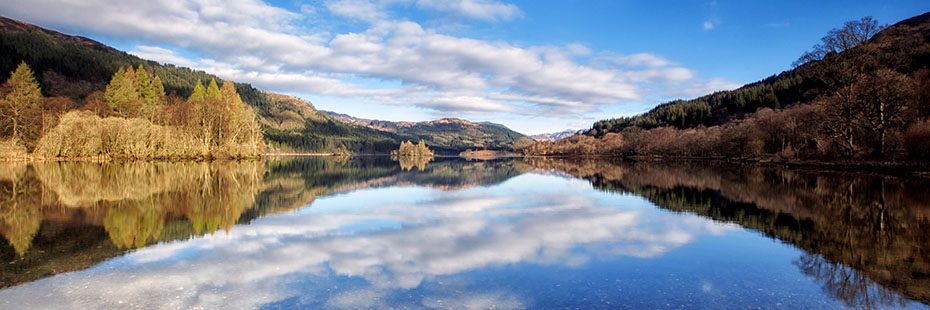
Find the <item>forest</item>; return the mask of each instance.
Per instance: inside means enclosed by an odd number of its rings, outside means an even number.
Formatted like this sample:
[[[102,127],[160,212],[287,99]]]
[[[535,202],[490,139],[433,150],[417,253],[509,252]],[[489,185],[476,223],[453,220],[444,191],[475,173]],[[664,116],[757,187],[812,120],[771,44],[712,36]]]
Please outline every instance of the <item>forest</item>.
[[[850,21],[826,34],[819,43],[799,58],[793,69],[732,91],[723,91],[690,100],[678,100],[663,104],[642,115],[598,121],[584,134],[553,142],[540,142],[523,150],[527,155],[594,155],[704,157],[781,160],[848,161],[922,161],[930,157],[930,68],[930,12],[885,28],[871,17]]]
[[[166,95],[165,88],[160,76],[150,73],[144,66],[118,68],[103,92],[97,91],[85,97],[82,103],[63,97],[44,97],[30,65],[23,62],[17,66],[0,90],[0,158],[95,158],[162,159],[253,158],[264,154],[264,142],[260,125],[254,111],[243,102],[234,85],[228,81],[219,86],[213,78],[206,87],[198,80],[190,96],[184,100],[174,95]]]

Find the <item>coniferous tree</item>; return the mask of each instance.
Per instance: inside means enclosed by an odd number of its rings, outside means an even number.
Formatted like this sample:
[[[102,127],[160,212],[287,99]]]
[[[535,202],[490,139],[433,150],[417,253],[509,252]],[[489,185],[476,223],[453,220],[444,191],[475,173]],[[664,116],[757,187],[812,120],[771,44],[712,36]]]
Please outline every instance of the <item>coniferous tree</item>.
[[[222,95],[215,79],[211,79],[209,85],[206,90],[206,97],[207,99],[218,100],[222,100]]]
[[[39,137],[42,95],[41,90],[32,70],[26,63],[21,62],[4,85],[6,92],[0,100],[0,111],[2,126],[8,133],[10,138],[19,143],[23,143],[30,149]]]
[[[138,117],[142,117],[149,118],[150,116],[145,106],[140,90],[140,75],[145,76],[146,74],[143,68],[138,74],[131,66],[124,69],[120,68],[114,75],[107,87],[105,91],[105,100],[110,107],[117,115],[129,118]],[[145,79],[149,79],[146,75]]]
[[[154,99],[149,97],[150,95],[151,79],[148,72],[146,71],[144,67],[140,64],[136,70],[135,69],[136,77],[135,82],[136,88],[140,95],[142,97],[146,104],[153,103],[149,100]]]
[[[192,93],[189,97],[188,100],[193,101],[201,101],[205,99],[206,99],[206,90],[203,85],[201,81],[201,80],[198,79],[193,89]]]
[[[150,95],[153,96],[154,100],[157,104],[162,105],[166,104],[166,95],[163,83],[159,76],[156,75],[152,82],[150,90]]]

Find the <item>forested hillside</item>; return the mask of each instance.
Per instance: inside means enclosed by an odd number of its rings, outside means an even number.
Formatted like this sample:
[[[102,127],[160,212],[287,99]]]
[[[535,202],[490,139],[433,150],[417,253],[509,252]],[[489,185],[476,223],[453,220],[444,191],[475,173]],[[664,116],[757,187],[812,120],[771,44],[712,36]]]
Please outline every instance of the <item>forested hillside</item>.
[[[189,98],[198,80],[204,83],[214,80],[221,86],[225,81],[206,72],[145,60],[86,38],[67,35],[6,18],[0,16],[0,81],[6,81],[18,64],[25,62],[34,72],[43,95],[59,110],[83,109],[88,97],[101,96],[107,85],[121,67],[144,68],[161,80],[167,97]],[[470,148],[513,149],[515,142],[525,137],[500,125],[488,126],[492,132],[502,132],[506,139],[486,138],[486,134],[476,136],[473,132],[458,132],[441,127],[439,132],[433,132],[428,128],[406,132],[392,132],[351,124],[318,112],[311,104],[297,98],[262,91],[244,83],[233,83],[243,102],[252,107],[259,118],[268,152],[332,152],[343,147],[354,153],[387,153],[397,147],[401,141],[426,139],[428,144],[443,153],[455,153]]]
[[[678,100],[662,104],[642,115],[598,121],[587,133],[556,142],[541,142],[526,150],[535,155],[574,154],[646,155],[721,157],[835,160],[911,160],[927,158],[930,154],[926,141],[930,141],[930,53],[930,12],[887,27],[868,17],[848,22],[825,35],[821,42],[799,58],[795,68],[732,91],[723,91],[689,100]]]

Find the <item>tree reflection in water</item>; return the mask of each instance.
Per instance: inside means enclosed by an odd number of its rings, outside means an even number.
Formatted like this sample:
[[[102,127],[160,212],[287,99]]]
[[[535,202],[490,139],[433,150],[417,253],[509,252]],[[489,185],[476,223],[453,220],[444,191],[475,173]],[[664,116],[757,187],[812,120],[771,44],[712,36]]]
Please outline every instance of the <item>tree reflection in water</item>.
[[[793,245],[809,253],[796,264],[803,272],[820,281],[824,289],[854,307],[874,308],[900,305],[901,300],[887,296],[891,290],[925,303],[930,303],[930,220],[930,180],[918,177],[901,177],[875,174],[784,169],[775,167],[707,162],[638,163],[600,160],[572,160],[530,159],[526,163],[537,169],[557,171],[588,180],[597,188],[606,191],[635,194],[649,199],[659,207],[680,212],[690,212],[720,221],[731,222]]]
[[[268,214],[297,209],[313,202],[319,196],[373,187],[413,185],[452,190],[499,183],[531,171],[547,171],[587,180],[598,190],[638,195],[667,210],[697,214],[718,221],[733,223],[793,245],[806,253],[793,262],[800,271],[818,282],[828,294],[845,302],[849,307],[876,308],[906,305],[907,298],[930,303],[930,210],[930,179],[857,173],[821,172],[756,166],[707,163],[631,163],[596,160],[573,161],[545,159],[505,160],[470,162],[447,159],[393,162],[387,157],[362,159],[344,157],[335,159],[291,159],[257,162],[169,163],[2,163],[0,170],[0,231],[7,243],[0,242],[0,288],[58,273],[82,269],[127,251],[162,241],[181,240],[222,230],[229,231],[233,226]]]
[[[93,263],[101,258],[116,255],[123,249],[134,249],[163,240],[174,240],[215,232],[220,228],[228,229],[237,223],[242,213],[253,206],[264,173],[263,163],[255,161],[231,161],[210,163],[185,162],[181,163],[162,162],[66,163],[53,162],[29,164],[23,163],[4,163],[0,178],[0,232],[14,251],[0,245],[0,255],[7,263],[1,268],[0,287],[59,272],[68,271]],[[75,245],[70,241],[98,238],[101,226],[110,242],[92,248]],[[35,239],[41,239],[42,248],[32,251]]]
[[[420,171],[425,170],[428,163],[435,158],[432,156],[395,156],[391,158],[397,160],[400,166],[403,171],[410,171],[415,168]]]
[[[894,292],[876,283],[863,273],[844,264],[830,261],[819,255],[805,253],[799,259],[795,261],[795,265],[805,274],[812,277],[822,284],[824,290],[835,298],[841,300],[849,307],[865,309],[877,309],[890,306],[903,307],[907,305],[907,300]]]
[[[519,174],[509,167],[512,163],[472,163],[464,167],[460,161],[447,161],[426,169],[426,161],[404,162],[399,166],[386,158],[358,160],[347,157],[321,159],[288,159],[265,161],[169,162],[78,162],[0,163],[0,231],[7,243],[0,243],[0,257],[5,263],[0,266],[0,288],[58,273],[80,269],[128,250],[163,241],[180,240],[224,230],[228,232],[235,224],[268,214],[291,210],[308,205],[319,195],[349,191],[360,188],[393,184],[420,184],[447,189],[463,188],[482,183],[495,183]]]

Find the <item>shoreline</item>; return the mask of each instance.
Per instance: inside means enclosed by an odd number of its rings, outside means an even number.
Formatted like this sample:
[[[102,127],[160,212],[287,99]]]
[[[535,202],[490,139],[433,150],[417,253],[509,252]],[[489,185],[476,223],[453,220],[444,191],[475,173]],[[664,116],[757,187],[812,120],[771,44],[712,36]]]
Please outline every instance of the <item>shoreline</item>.
[[[480,154],[436,155],[435,158],[459,158],[467,160],[492,160],[508,158],[547,158],[569,160],[589,159],[596,160],[613,160],[639,162],[666,162],[687,161],[720,162],[766,166],[779,166],[787,168],[811,170],[832,171],[865,172],[899,175],[914,175],[930,177],[930,163],[916,162],[853,161],[818,161],[814,160],[796,161],[785,161],[769,159],[708,157],[632,156],[598,155],[524,155],[517,153],[499,153],[494,155],[488,154]],[[276,157],[367,157],[390,156],[389,154],[368,153],[364,154],[314,153],[267,153],[257,157],[239,158],[126,158],[105,156],[48,158],[28,156],[8,157],[0,157],[0,163],[31,162],[126,162],[141,161],[160,162],[191,161],[195,162],[257,160]]]
[[[914,162],[853,161],[818,161],[814,160],[796,161],[784,161],[769,159],[712,157],[678,157],[656,156],[629,156],[599,155],[554,155],[550,156],[536,155],[527,155],[523,158],[556,158],[569,160],[574,159],[605,159],[638,162],[673,162],[680,161],[713,162],[722,162],[734,164],[741,164],[765,166],[779,166],[787,168],[798,169],[828,171],[861,172],[867,172],[897,175],[913,175],[930,177],[930,163]]]

